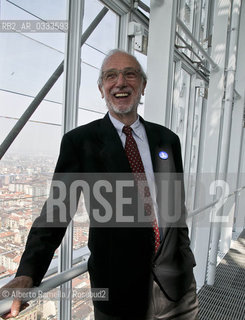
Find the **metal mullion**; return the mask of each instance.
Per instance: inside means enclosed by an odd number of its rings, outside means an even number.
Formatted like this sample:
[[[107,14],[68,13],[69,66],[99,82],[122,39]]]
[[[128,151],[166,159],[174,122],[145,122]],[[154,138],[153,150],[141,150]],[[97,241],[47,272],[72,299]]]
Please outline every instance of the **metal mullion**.
[[[196,192],[198,180],[198,176],[197,167],[199,156],[199,148],[200,150],[199,144],[201,136],[202,113],[203,108],[204,104],[204,97],[200,93],[201,88],[204,81],[196,79],[196,85],[194,89],[195,91],[195,98],[194,96],[195,102],[194,112],[193,114],[194,120],[192,134],[191,148],[190,157],[190,167],[189,172],[191,179],[191,186],[190,183],[190,179],[188,182],[188,186],[187,195],[191,194],[191,198],[189,210],[194,210],[195,206]],[[192,217],[191,220],[191,224],[189,224],[190,228],[190,237],[192,237],[193,230],[192,228],[194,225]],[[195,130],[197,131],[195,138],[194,136]],[[191,165],[193,160],[193,166]]]
[[[182,157],[184,164],[185,162],[185,157],[187,141],[187,126],[189,114],[189,107],[190,95],[191,85],[192,75],[184,70],[181,63],[182,76],[182,86],[183,84],[183,79],[185,76],[184,71],[186,72],[188,76],[188,80],[189,86],[188,93],[186,93],[184,104],[184,119],[183,117],[184,125],[183,135],[182,148]],[[186,89],[187,91],[187,87],[186,85]],[[187,99],[187,104],[186,102]]]
[[[66,38],[66,45],[64,65],[64,94],[62,130],[64,134],[77,126],[79,93],[81,72],[81,40],[84,11],[84,0],[67,0],[68,16],[69,29]],[[73,223],[71,222],[67,228],[66,233],[59,250],[59,265],[58,267],[59,273],[68,270],[72,267],[73,243]],[[61,320],[70,320],[72,317],[72,294],[71,296],[72,284],[70,280],[60,287],[61,295],[62,298],[59,300],[58,317]]]
[[[197,153],[196,173],[196,180],[198,180],[198,175],[200,174],[202,166],[203,166],[203,151],[205,132],[206,123],[207,105],[207,99],[204,97],[202,102],[200,119],[199,121],[200,125],[199,134],[198,142],[199,140],[199,145]],[[196,209],[198,200],[197,197],[198,193],[200,193],[200,189],[199,191],[200,185],[196,183],[193,208]],[[196,240],[196,236],[198,235],[192,235],[191,240],[195,242]],[[197,225],[197,221],[193,221],[193,225]]]
[[[245,178],[244,173],[245,169],[244,165],[245,161],[245,111],[245,91],[244,93],[245,81],[244,75],[245,62],[243,56],[245,49],[245,40],[242,35],[241,30],[244,30],[245,26],[245,4],[243,3],[241,9],[240,33],[239,35],[238,52],[237,70],[236,77],[236,87],[238,91],[241,95],[241,99],[234,102],[234,114],[241,118],[240,144],[239,151],[240,149],[239,155],[239,159],[237,168],[236,189],[238,189],[244,182]],[[237,193],[236,196],[235,221],[234,231],[241,232],[245,225],[245,220],[244,205],[245,207],[244,196],[241,200]],[[238,113],[240,109],[240,116]]]
[[[187,123],[188,123],[186,135],[186,143],[184,160],[184,164],[185,172],[188,173],[190,172],[190,159],[192,142],[193,124],[194,119],[195,99],[195,91],[196,75],[194,74],[195,75],[190,75],[191,77],[190,84],[190,88],[188,106],[188,118]]]
[[[231,10],[232,17],[231,24],[231,29],[230,42],[228,48],[228,58],[227,56],[228,65],[227,78],[225,92],[225,97],[223,115],[222,127],[221,134],[220,153],[218,178],[227,181],[227,176],[228,166],[230,146],[231,132],[232,116],[233,112],[232,111],[234,91],[236,70],[237,66],[237,56],[238,34],[240,16],[241,0],[236,0],[238,1],[234,1]],[[208,284],[212,284],[214,283],[216,268],[214,267],[214,263],[217,262],[217,257],[219,246],[220,237],[222,240],[222,234],[224,231],[221,224],[219,224],[214,228],[214,232],[212,238],[212,246],[210,252],[210,271],[208,275]],[[220,214],[223,215],[223,207]]]
[[[119,27],[118,40],[118,46],[119,48],[124,50],[127,51],[129,50],[128,31],[128,25],[130,17],[128,16],[131,14],[127,13],[121,16],[120,17]]]
[[[163,2],[162,1],[155,5],[153,0],[151,3],[151,7],[149,31],[148,56],[147,63],[147,72],[149,76],[145,99],[145,104],[144,115],[147,120],[168,126],[171,98],[173,64],[175,32],[176,28],[176,19],[177,1],[168,0]],[[161,30],[161,35],[159,38],[159,30]]]
[[[170,129],[174,131],[176,131],[176,126],[177,108],[179,105],[179,101],[180,85],[180,81],[181,65],[181,61],[177,61],[175,65],[175,70],[173,78],[174,78],[173,85],[173,90],[172,94],[173,96],[171,110],[170,112],[171,116]]]
[[[187,175],[184,182],[185,182],[185,190],[187,191],[186,196],[186,202],[188,210],[193,208],[193,193],[188,191],[191,191],[191,176],[192,174],[190,169],[191,167],[191,157],[193,150],[192,151],[193,145],[193,130],[194,122],[195,110],[196,106],[195,104],[196,82],[196,76],[195,74],[191,76],[190,82],[189,103],[188,101],[187,130],[185,139],[186,141],[185,147],[184,162],[184,171]],[[192,221],[190,221],[188,225],[189,229],[190,234],[191,233]]]

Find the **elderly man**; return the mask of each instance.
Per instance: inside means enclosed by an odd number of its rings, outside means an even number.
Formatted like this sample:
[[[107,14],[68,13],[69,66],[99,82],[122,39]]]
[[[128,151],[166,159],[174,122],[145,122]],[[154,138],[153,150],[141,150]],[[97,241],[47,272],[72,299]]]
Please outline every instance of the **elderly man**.
[[[109,201],[113,223],[104,223],[102,228],[92,214],[97,199],[91,200],[89,215],[91,221],[88,245],[91,252],[88,265],[92,288],[108,288],[108,301],[94,301],[95,320],[127,320],[172,319],[193,320],[198,318],[197,314],[198,310],[193,273],[194,259],[189,246],[188,232],[185,222],[185,215],[182,172],[183,172],[179,140],[175,134],[166,128],[143,120],[136,112],[146,86],[146,75],[135,57],[121,50],[113,50],[106,57],[102,65],[98,83],[100,92],[108,108],[108,112],[104,118],[77,128],[65,134],[62,141],[60,154],[55,171],[60,177],[69,173],[75,173],[91,175],[96,174],[113,174],[112,185],[123,175],[130,177],[128,185],[130,189],[125,202],[119,206],[117,197],[113,198],[114,190],[109,190]],[[45,205],[40,216],[35,222],[32,228],[15,279],[5,287],[25,288],[39,285],[48,267],[54,252],[60,243],[65,232],[65,226],[38,226],[48,219],[48,211]],[[16,316],[20,309],[20,302],[15,300],[11,310],[12,316]],[[180,191],[172,196],[173,182],[176,178],[181,184]],[[139,204],[143,204],[143,216],[148,218],[141,223]],[[123,208],[123,212],[118,220],[118,207]],[[129,192],[133,198],[129,202]],[[166,178],[168,183],[166,188]]]

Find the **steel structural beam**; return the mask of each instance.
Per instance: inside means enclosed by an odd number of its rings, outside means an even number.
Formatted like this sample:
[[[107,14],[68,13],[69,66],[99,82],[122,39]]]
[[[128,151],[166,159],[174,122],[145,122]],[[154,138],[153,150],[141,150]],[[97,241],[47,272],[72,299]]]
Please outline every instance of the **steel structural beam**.
[[[182,22],[177,16],[176,21],[179,26],[184,32],[187,36],[198,49],[204,56],[209,63],[211,64],[212,68],[216,71],[218,71],[218,64],[214,61],[200,44],[195,38],[183,22]]]
[[[225,168],[228,174],[227,179],[230,189],[234,189],[239,187],[239,179],[241,179],[241,168],[239,163],[241,158],[242,150],[243,113],[244,105],[244,90],[245,86],[243,76],[244,65],[241,59],[241,52],[244,53],[243,47],[244,43],[244,39],[240,36],[239,40],[239,29],[243,30],[242,25],[243,15],[245,11],[240,11],[245,9],[240,0],[233,0],[233,11],[230,41],[229,64],[227,70],[227,83],[228,89],[226,89],[225,104],[224,114],[226,115],[225,120],[230,120],[231,125],[227,124],[227,125],[230,130],[225,131],[225,127],[223,131],[224,144],[223,142],[224,148],[229,148],[229,152],[227,152],[227,159],[223,157],[223,150],[221,156],[223,171]],[[221,229],[220,251],[226,253],[230,247],[232,236],[233,225],[232,224],[227,227]],[[243,224],[238,219],[235,227],[240,225],[240,230],[242,231]],[[238,90],[238,93],[235,89],[235,83]],[[233,172],[232,177],[229,173]],[[238,52],[240,52],[239,58],[238,56]],[[240,144],[240,148],[236,147]],[[234,176],[236,172],[236,178]]]
[[[68,19],[69,23],[69,28],[66,39],[66,44],[64,64],[64,81],[63,90],[64,94],[63,97],[63,111],[62,128],[63,134],[69,131],[77,126],[77,119],[78,109],[79,95],[81,72],[81,42],[82,28],[84,12],[84,0],[68,0],[68,7],[69,15]]]
[[[145,119],[159,124],[166,125],[169,119],[169,114],[168,116],[170,105],[173,72],[174,50],[174,46],[176,25],[177,1],[167,0],[152,1],[151,0],[150,17],[149,36],[147,69],[148,77],[148,82],[146,91],[145,108]]]
[[[84,11],[84,0],[67,0],[67,6],[69,27],[68,32],[66,35],[66,43],[64,65],[64,84],[63,88],[64,92],[63,105],[63,111],[62,128],[63,134],[69,131],[77,126],[79,95],[81,72],[81,40]],[[72,265],[73,247],[73,222],[71,222],[67,229],[59,250],[59,273],[71,269]],[[68,320],[72,319],[72,299],[59,299],[58,318],[61,319]],[[65,296],[68,297],[72,289],[72,284],[70,280],[61,286],[61,297]]]
[[[60,64],[37,95],[17,122],[11,130],[5,139],[2,143],[0,147],[0,159],[2,158],[8,149],[20,132],[31,117],[40,104],[51,89],[58,79],[63,72],[64,68],[64,60]],[[109,9],[104,7],[86,30],[82,36],[81,41],[81,47],[85,43],[94,30],[107,13]]]

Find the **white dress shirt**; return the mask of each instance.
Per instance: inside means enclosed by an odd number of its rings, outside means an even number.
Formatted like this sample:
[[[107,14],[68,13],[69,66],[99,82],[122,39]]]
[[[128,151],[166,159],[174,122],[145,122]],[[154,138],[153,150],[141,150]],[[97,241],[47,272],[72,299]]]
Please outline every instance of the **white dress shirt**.
[[[143,125],[140,121],[138,116],[137,120],[130,126],[132,129],[132,134],[137,144],[143,164],[152,199],[154,208],[155,215],[158,222],[158,208],[156,200],[156,191],[155,180],[152,163],[148,140],[145,129]],[[121,140],[123,147],[125,147],[126,135],[122,131],[124,124],[115,118],[109,113],[110,120],[116,129]]]

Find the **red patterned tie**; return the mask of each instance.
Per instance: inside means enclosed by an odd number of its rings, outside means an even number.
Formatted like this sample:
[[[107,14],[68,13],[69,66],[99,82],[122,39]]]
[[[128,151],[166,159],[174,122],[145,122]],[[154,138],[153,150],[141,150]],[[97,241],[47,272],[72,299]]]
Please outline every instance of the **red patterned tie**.
[[[125,151],[128,158],[131,169],[134,175],[135,180],[137,181],[141,181],[145,182],[142,185],[144,185],[144,190],[139,189],[139,193],[144,197],[150,197],[150,192],[146,177],[144,168],[143,164],[138,148],[137,144],[135,140],[132,135],[132,128],[128,126],[124,126],[122,131],[123,131],[126,136]],[[155,216],[153,221],[152,221],[155,237],[155,251],[156,253],[160,245],[160,234],[156,218]],[[150,203],[144,203],[144,207],[146,214],[150,216],[151,215],[151,211],[153,207],[152,203],[152,199],[151,201],[151,205]]]

